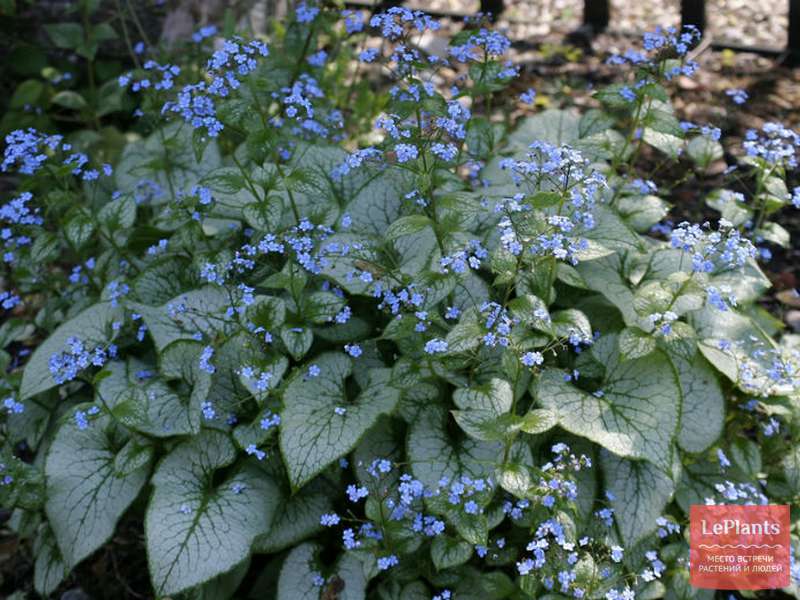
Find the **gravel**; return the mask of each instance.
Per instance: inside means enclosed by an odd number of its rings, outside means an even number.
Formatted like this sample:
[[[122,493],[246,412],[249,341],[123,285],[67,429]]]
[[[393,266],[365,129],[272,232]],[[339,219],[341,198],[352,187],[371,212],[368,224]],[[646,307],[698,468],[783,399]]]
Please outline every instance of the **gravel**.
[[[740,45],[781,48],[786,44],[788,20],[788,0],[707,0],[707,11],[708,31],[715,39]],[[512,36],[523,39],[559,32],[564,33],[575,29],[581,25],[583,9],[583,0],[506,0],[506,10],[500,21],[501,26],[507,26]],[[637,0],[611,0],[610,29],[627,32],[642,32],[658,25],[667,26],[680,24],[680,0],[641,1]],[[420,9],[473,13],[479,9],[479,2],[475,0],[418,0],[407,4]]]

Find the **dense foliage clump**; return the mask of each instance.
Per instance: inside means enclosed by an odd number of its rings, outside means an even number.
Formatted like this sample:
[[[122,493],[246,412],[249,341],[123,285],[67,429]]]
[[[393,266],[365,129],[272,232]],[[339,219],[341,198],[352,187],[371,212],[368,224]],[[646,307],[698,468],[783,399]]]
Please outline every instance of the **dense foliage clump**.
[[[505,35],[473,22],[453,37],[445,54],[428,54],[419,43],[440,25],[422,13],[394,7],[374,17],[302,3],[290,23],[262,42],[201,29],[180,61],[145,55],[113,83],[135,104],[137,121],[121,152],[89,156],[86,138],[24,128],[7,135],[1,168],[17,186],[2,202],[4,418],[0,504],[13,509],[13,527],[32,543],[36,590],[46,596],[112,537],[123,516],[143,523],[150,579],[156,596],[226,598],[233,594],[258,560],[260,597],[293,598],[712,598],[688,585],[688,509],[698,503],[793,503],[793,543],[798,549],[797,505],[800,481],[800,339],[781,330],[758,302],[770,285],[759,266],[773,245],[789,246],[789,234],[774,220],[781,210],[800,206],[800,189],[788,190],[785,176],[795,168],[800,135],[773,122],[748,133],[742,147],[729,153],[726,185],[704,199],[720,216],[704,223],[669,222],[668,185],[658,188],[642,164],[699,172],[724,158],[719,131],[712,125],[680,122],[670,104],[671,84],[698,68],[688,55],[698,37],[694,31],[659,30],[645,36],[643,47],[609,59],[625,81],[596,91],[597,107],[580,114],[550,109],[512,124],[493,110],[517,75]],[[793,565],[793,584],[786,592],[800,598],[798,566]]]

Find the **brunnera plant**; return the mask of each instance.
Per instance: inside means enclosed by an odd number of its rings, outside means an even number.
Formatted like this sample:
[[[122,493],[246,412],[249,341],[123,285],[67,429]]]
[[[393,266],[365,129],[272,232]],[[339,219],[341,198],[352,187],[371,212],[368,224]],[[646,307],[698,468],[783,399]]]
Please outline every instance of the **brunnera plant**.
[[[757,303],[770,285],[759,266],[773,244],[791,243],[774,216],[800,199],[786,187],[800,136],[775,123],[749,133],[721,188],[705,199],[721,216],[713,224],[669,223],[668,184],[657,187],[638,159],[645,154],[688,174],[701,172],[723,156],[719,129],[679,121],[670,104],[670,82],[697,69],[687,55],[698,36],[691,30],[648,33],[643,50],[612,57],[627,82],[597,91],[597,107],[582,114],[552,109],[512,124],[491,109],[517,75],[506,36],[473,22],[452,38],[446,55],[427,54],[418,40],[439,25],[422,13],[396,7],[371,17],[302,3],[290,23],[267,41],[194,36],[211,53],[206,65],[147,62],[118,81],[139,102],[140,127],[116,160],[99,163],[60,135],[20,129],[7,137],[1,170],[15,176],[18,190],[1,207],[6,320],[0,329],[5,377],[1,501],[19,535],[33,541],[36,590],[44,596],[111,538],[122,516],[143,522],[150,578],[157,597],[228,598],[242,584],[254,554],[272,555],[257,585],[266,598],[712,598],[688,585],[686,519],[691,503],[797,503],[800,484],[798,344]]]

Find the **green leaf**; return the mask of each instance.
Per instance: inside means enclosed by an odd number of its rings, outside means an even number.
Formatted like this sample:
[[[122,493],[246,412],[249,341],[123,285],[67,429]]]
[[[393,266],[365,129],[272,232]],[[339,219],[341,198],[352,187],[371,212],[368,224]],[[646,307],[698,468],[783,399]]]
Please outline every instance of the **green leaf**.
[[[482,159],[487,159],[502,136],[503,128],[497,124],[491,123],[488,119],[481,117],[473,117],[467,124],[467,129],[465,141],[468,149],[471,156]]]
[[[310,484],[292,495],[287,493],[283,495],[281,500],[275,509],[275,515],[267,533],[259,536],[256,540],[253,547],[254,551],[260,553],[275,553],[296,545],[319,532],[322,528],[320,521],[321,515],[333,511],[332,499],[323,487]]]
[[[412,277],[418,276],[423,272],[432,270],[432,265],[438,262],[439,256],[436,234],[432,228],[426,227],[414,233],[394,238],[392,242],[392,247],[397,254],[400,271]]]
[[[652,335],[636,327],[627,327],[618,336],[619,349],[623,359],[624,360],[634,359],[643,357],[653,352],[656,348],[656,340]]]
[[[264,200],[247,204],[243,209],[242,214],[248,225],[257,230],[264,231],[270,231],[279,225],[282,214],[283,206],[282,200],[279,196],[271,195]]]
[[[681,425],[678,432],[677,441],[680,447],[688,452],[699,453],[711,446],[720,437],[724,425],[725,411],[725,398],[717,376],[713,369],[697,350],[693,341],[689,350],[680,351],[672,346],[667,353],[677,372],[681,391],[682,404],[681,411]]]
[[[783,227],[777,223],[772,222],[765,224],[760,228],[755,231],[756,235],[761,237],[766,240],[784,248],[791,248],[791,234]]]
[[[232,569],[248,557],[254,538],[268,530],[280,497],[278,488],[265,473],[250,463],[238,466],[217,480],[214,473],[232,464],[236,458],[235,447],[224,432],[207,431],[174,448],[160,464],[152,479],[154,489],[145,518],[145,533],[150,571],[157,595],[172,595],[207,581]]]
[[[511,596],[516,598],[519,593],[517,585],[502,571],[471,568],[460,568],[457,582],[454,586],[453,597],[458,600],[483,600],[487,599],[500,600]],[[560,600],[566,596],[541,595],[529,597],[535,597],[539,600]]]
[[[530,202],[534,207],[542,209],[558,205],[562,200],[562,194],[555,192],[541,191],[536,193],[530,198]]]
[[[74,110],[78,110],[86,107],[87,103],[83,96],[71,90],[62,90],[54,95],[51,100],[52,103],[62,107]]]
[[[488,383],[467,388],[457,389],[453,394],[453,401],[461,410],[470,410],[477,409],[490,411],[498,416],[508,412],[511,408],[513,400],[513,392],[510,384],[503,379],[493,378]]]
[[[20,390],[20,399],[24,400],[49,389],[57,385],[50,372],[49,362],[52,355],[65,351],[67,340],[72,337],[80,338],[88,348],[106,345],[113,337],[111,325],[114,321],[122,320],[123,310],[106,302],[93,305],[61,325],[34,351],[24,370]]]
[[[44,28],[50,38],[57,47],[67,49],[76,49],[83,44],[84,38],[84,34],[82,26],[78,23],[71,23],[60,23],[45,25]]]
[[[624,136],[614,129],[606,129],[607,130],[582,138],[575,143],[575,148],[579,150],[587,158],[594,161],[606,160],[610,160],[617,157],[627,160],[633,151],[632,145],[627,145]]]
[[[581,335],[586,339],[592,339],[592,331],[590,321],[583,312],[577,309],[566,309],[552,313],[552,324],[556,334],[559,337],[569,337],[572,333],[577,333]]]
[[[753,480],[758,479],[762,469],[762,460],[761,451],[758,445],[751,440],[740,438],[734,440],[730,445],[730,455],[732,463],[743,473],[749,478]]]
[[[191,277],[187,278],[187,271],[190,272],[189,262],[185,259],[177,256],[169,256],[153,262],[134,279],[132,288],[136,298],[144,304],[154,306],[164,303],[177,296],[186,289],[191,287]]]
[[[130,302],[131,309],[141,314],[158,351],[162,351],[169,344],[178,340],[194,340],[193,334],[199,332],[213,339],[219,333],[226,335],[232,333],[235,324],[225,317],[225,312],[230,305],[230,298],[222,287],[208,285],[208,286],[178,296],[161,306],[150,306]]]
[[[19,84],[12,95],[9,105],[12,108],[23,109],[27,105],[38,105],[41,97],[45,90],[45,86],[40,80],[30,79]]]
[[[314,336],[311,327],[303,327],[287,325],[280,329],[280,337],[286,347],[286,349],[293,358],[298,361],[302,359],[311,347]]]
[[[352,462],[356,477],[361,484],[368,486],[374,482],[374,478],[369,472],[372,462],[379,457],[398,463],[405,461],[405,449],[406,429],[402,420],[386,416],[381,416],[375,426],[368,431],[359,443],[352,455]],[[399,473],[393,471],[381,481],[385,483],[399,477]]]
[[[594,208],[595,227],[585,232],[584,237],[591,241],[597,242],[605,248],[621,251],[628,251],[639,252],[645,249],[641,238],[620,216],[615,210],[608,206],[599,205]]]
[[[796,445],[786,454],[781,463],[788,488],[796,490],[800,489],[800,445]]]
[[[411,425],[407,443],[407,452],[414,475],[427,486],[435,490],[441,477],[447,477],[452,481],[464,474],[474,478],[485,478],[493,473],[495,463],[501,459],[502,445],[496,442],[479,441],[451,434],[447,427],[448,413],[440,407],[433,405],[425,409]]]
[[[723,474],[718,463],[709,461],[702,458],[696,462],[685,464],[683,468],[676,492],[676,500],[683,511],[688,515],[691,504],[704,504],[707,498],[718,498],[718,491],[713,487],[727,479],[731,479],[736,483],[736,479],[727,474]]]
[[[448,345],[448,349],[447,354],[455,354],[469,351],[478,347],[485,332],[479,320],[477,313],[473,309],[463,313],[459,321],[451,330],[447,335],[445,339]]]
[[[94,221],[91,215],[84,209],[71,210],[63,229],[65,235],[70,244],[76,249],[80,248],[90,240],[95,229]]]
[[[546,432],[557,424],[557,416],[553,411],[546,409],[532,409],[523,417],[520,423],[520,429],[526,433],[533,434],[538,434]]]
[[[549,314],[546,303],[540,298],[532,294],[525,294],[511,300],[508,304],[509,308],[514,316],[519,319],[522,324],[549,333],[553,332],[550,314]]]
[[[613,496],[611,503],[620,532],[627,548],[632,548],[638,541],[656,530],[656,519],[661,516],[674,491],[674,485],[671,479],[653,464],[646,461],[636,461],[624,459],[607,452],[602,452],[601,459],[606,488]]]
[[[284,407],[281,415],[280,446],[289,474],[290,483],[294,489],[300,488],[336,460],[354,448],[360,438],[377,420],[379,415],[392,412],[399,399],[400,391],[388,384],[389,369],[373,369],[369,371],[369,382],[354,400],[349,399],[344,383],[353,370],[353,363],[347,356],[335,353],[325,353],[313,361],[320,369],[320,374],[312,378],[305,377],[305,372],[297,374],[284,391]],[[345,409],[345,414],[340,415],[333,411],[338,407]]]
[[[600,88],[593,96],[605,106],[617,112],[630,112],[630,102],[620,94],[623,87],[628,87],[621,84],[613,84]]]
[[[211,141],[206,147],[202,159],[198,161],[194,154],[192,139],[194,129],[179,123],[174,123],[156,131],[147,138],[126,145],[115,168],[114,175],[118,190],[127,193],[135,193],[142,179],[149,179],[157,185],[161,192],[152,198],[151,203],[155,205],[163,204],[171,199],[172,191],[187,193],[202,177],[218,168],[221,162],[220,154],[216,141]]]
[[[462,411],[452,410],[452,414],[458,424],[471,438],[484,441],[496,441],[506,439],[516,426],[516,418],[509,414],[498,417],[493,411],[480,409]]]
[[[336,574],[329,581],[325,589],[326,592],[339,587],[332,582],[342,581],[344,585],[338,596],[338,600],[365,600],[367,585],[369,581],[365,571],[364,566],[358,556],[353,553],[347,552],[341,556],[336,567]]]
[[[602,132],[614,127],[615,123],[615,119],[611,116],[598,109],[590,109],[581,116],[579,124],[579,133],[581,138],[585,138]]]
[[[42,523],[33,542],[33,553],[35,557],[33,582],[34,588],[40,595],[47,597],[55,591],[68,574],[68,568],[64,561],[53,532],[48,523]]]
[[[119,229],[127,229],[132,227],[135,223],[137,210],[135,198],[131,196],[121,196],[120,198],[110,201],[101,208],[98,214],[98,220],[104,227],[110,231],[115,231]]]
[[[192,600],[225,600],[232,598],[247,574],[250,566],[250,560],[245,560],[230,571],[222,574],[205,583],[198,589],[193,590]]]
[[[303,306],[302,315],[311,322],[317,324],[321,324],[329,322],[343,309],[346,303],[345,299],[331,292],[321,291],[309,294],[303,301]]]
[[[445,535],[441,535],[436,537],[431,545],[431,557],[434,565],[437,570],[442,570],[461,565],[468,561],[472,554],[472,545],[465,541]]]
[[[731,222],[734,227],[739,227],[748,221],[752,216],[752,212],[751,207],[746,204],[744,196],[728,189],[719,189],[711,192],[706,198],[706,204],[710,207],[720,212],[721,217]]]
[[[706,136],[696,136],[687,144],[687,153],[690,159],[699,167],[704,170],[708,169],[712,163],[723,158],[724,152],[721,143]]]
[[[351,230],[357,234],[370,234],[378,236],[382,236],[390,225],[400,217],[402,208],[408,202],[403,196],[413,190],[413,179],[406,169],[390,168],[380,173],[365,185],[353,196],[346,196],[353,199],[347,204],[345,211],[352,219]]]
[[[36,238],[31,247],[31,257],[36,263],[45,264],[53,260],[60,254],[61,246],[58,236],[46,231],[41,231]]]
[[[669,134],[680,139],[684,137],[684,132],[677,118],[672,114],[671,109],[669,111],[659,108],[651,108],[647,113],[644,120],[644,124],[651,129],[658,132]]]
[[[387,229],[384,237],[389,240],[394,240],[406,236],[418,233],[427,228],[432,227],[433,223],[427,216],[421,215],[410,215],[398,219],[391,224]]]
[[[622,273],[622,261],[618,254],[613,254],[593,260],[581,262],[575,267],[590,289],[600,293],[620,310],[626,324],[632,325],[638,321],[638,315],[634,308],[634,296]]]
[[[45,469],[47,491],[45,509],[65,563],[72,568],[106,542],[113,534],[117,521],[138,495],[147,480],[149,470],[146,465],[128,475],[120,476],[115,468],[115,455],[124,445],[127,436],[104,415],[95,420],[84,430],[79,430],[74,420],[66,421],[57,432],[47,455]]]
[[[545,142],[559,146],[565,144],[569,144],[576,141],[579,137],[579,118],[577,113],[571,111],[550,109],[536,115],[521,120],[514,131],[508,138],[508,146],[511,151],[527,150],[530,144],[536,140]]]
[[[643,141],[658,150],[662,152],[671,158],[675,159],[678,157],[683,146],[683,140],[680,138],[668,133],[664,133],[653,129],[649,127],[645,127],[642,137]]]
[[[134,436],[129,439],[116,456],[114,462],[114,469],[117,474],[124,477],[134,473],[145,466],[149,466],[155,453],[154,446],[147,441],[147,439],[141,436]]]
[[[651,227],[663,219],[669,213],[669,205],[659,197],[652,195],[645,196],[625,196],[617,200],[616,207],[626,223],[637,232],[642,233],[649,231]]]
[[[141,379],[135,377],[142,365],[129,362],[113,362],[103,370],[110,375],[98,385],[98,394],[106,402],[113,403],[112,414],[125,426],[145,434],[160,437],[182,435],[199,432],[201,407],[206,395],[198,389],[188,397],[183,397],[163,378],[158,376]],[[210,381],[198,374],[203,372],[197,367],[195,375],[206,392],[210,386]]]
[[[649,460],[666,472],[672,465],[672,445],[678,422],[679,388],[670,363],[659,351],[642,358],[625,361],[620,361],[616,336],[611,335],[600,339],[591,350],[606,367],[606,375],[598,390],[602,396],[587,392],[564,380],[564,373],[555,369],[545,369],[535,384],[535,393],[543,407],[553,410],[558,416],[559,424],[568,431],[596,442],[619,456]]]
[[[453,395],[454,402],[461,410],[452,411],[453,416],[459,425],[467,434],[476,439],[486,441],[501,440],[505,438],[513,422],[513,416],[507,413],[511,410],[513,398],[513,392],[510,384],[505,380],[494,378],[487,383],[469,388],[461,388],[456,390]]]
[[[304,543],[291,550],[281,567],[278,584],[276,600],[320,600],[320,588],[314,583],[314,576],[319,573],[316,564],[315,555],[320,551],[320,547],[313,543]]]

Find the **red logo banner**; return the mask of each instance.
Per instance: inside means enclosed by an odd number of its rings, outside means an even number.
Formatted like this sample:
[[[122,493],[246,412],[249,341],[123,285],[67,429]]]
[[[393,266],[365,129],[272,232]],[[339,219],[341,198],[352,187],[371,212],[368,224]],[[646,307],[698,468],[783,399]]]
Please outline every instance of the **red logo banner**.
[[[789,507],[785,505],[752,506],[730,505],[692,505],[690,509],[690,584],[699,588],[730,590],[750,590],[783,588],[790,584],[790,566]]]

